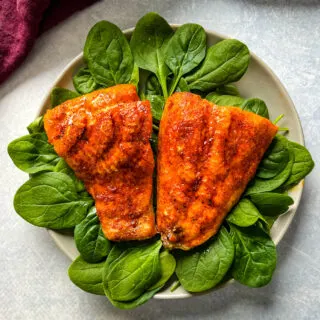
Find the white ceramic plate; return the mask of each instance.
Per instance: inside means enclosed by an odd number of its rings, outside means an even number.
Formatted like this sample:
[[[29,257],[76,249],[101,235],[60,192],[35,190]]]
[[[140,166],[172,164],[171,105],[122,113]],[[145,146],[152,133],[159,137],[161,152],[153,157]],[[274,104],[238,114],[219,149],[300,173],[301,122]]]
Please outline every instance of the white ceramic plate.
[[[289,139],[304,145],[303,133],[297,113],[292,101],[281,82],[267,65],[255,55],[251,53],[251,61],[248,70],[244,76],[237,84],[241,95],[247,98],[252,97],[257,97],[265,101],[268,107],[270,115],[270,119],[274,119],[281,114],[285,115],[284,119],[280,121],[282,127],[287,127],[291,130],[288,135]],[[288,193],[294,200],[294,204],[287,213],[281,216],[276,222],[272,228],[271,233],[272,238],[277,245],[288,228],[293,218],[300,200],[303,188],[303,182],[299,182],[301,183]],[[57,86],[66,88],[73,89],[72,76],[84,63],[82,54],[80,54],[69,63],[55,83],[52,88]],[[58,246],[70,259],[74,260],[79,254],[76,248],[72,235],[49,230],[50,234]],[[170,285],[154,296],[158,299],[167,299],[186,298],[193,295],[184,290],[181,286],[173,292],[170,292]],[[208,46],[228,37],[223,36],[211,31],[207,31]],[[41,107],[39,115],[45,114],[46,109],[50,107],[50,92]],[[133,28],[124,31],[128,38],[132,35]],[[233,283],[232,279],[223,285]],[[174,29],[178,25],[172,25]]]

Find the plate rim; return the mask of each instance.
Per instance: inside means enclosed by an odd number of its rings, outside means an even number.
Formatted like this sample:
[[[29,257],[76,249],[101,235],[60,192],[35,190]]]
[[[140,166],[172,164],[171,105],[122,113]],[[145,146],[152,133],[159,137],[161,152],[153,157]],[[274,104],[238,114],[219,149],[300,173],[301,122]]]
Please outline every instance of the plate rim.
[[[251,59],[255,59],[263,68],[277,85],[280,91],[286,98],[298,122],[298,135],[303,146],[305,145],[305,141],[301,122],[293,101],[284,85],[275,73],[262,59],[249,49],[250,53]],[[37,112],[37,116],[42,115],[50,103],[50,98],[51,92],[70,70],[72,68],[83,60],[83,51],[77,55],[64,67],[46,95],[42,100]],[[304,179],[298,185],[293,188],[297,191],[295,204],[289,209],[293,211],[283,228],[281,230],[273,240],[276,246],[277,246],[284,236],[293,220],[301,200],[304,187]],[[206,294],[218,290],[236,282],[233,278],[224,283],[213,288],[200,293],[191,293],[187,292],[179,293],[158,293],[152,298],[157,299],[182,299]],[[66,256],[72,260],[70,253],[65,247],[59,237],[57,232],[55,230],[47,229],[48,233],[52,238],[57,246]],[[223,34],[204,28],[206,33],[207,34],[220,39],[231,39],[232,37]],[[130,36],[134,29],[134,27],[122,31],[126,36]],[[169,24],[174,30],[183,24]]]

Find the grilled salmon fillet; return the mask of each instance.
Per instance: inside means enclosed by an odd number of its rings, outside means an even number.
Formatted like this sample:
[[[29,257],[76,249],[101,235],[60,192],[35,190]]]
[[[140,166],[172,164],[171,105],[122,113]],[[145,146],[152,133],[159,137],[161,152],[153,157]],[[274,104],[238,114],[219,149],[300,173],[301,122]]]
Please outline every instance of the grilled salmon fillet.
[[[149,140],[152,129],[152,118],[149,101],[140,101],[134,85],[118,85],[110,88],[95,91],[91,93],[65,102],[53,109],[47,111],[44,117],[44,125],[49,141],[54,147],[59,156],[65,159],[68,164],[74,171],[77,177],[83,181],[87,190],[94,198],[97,211],[105,236],[110,240],[116,241],[139,240],[150,238],[156,234],[155,219],[151,201],[152,197],[152,177],[154,166],[154,160]]]
[[[200,245],[216,234],[225,217],[230,210],[238,201],[248,183],[254,176],[259,163],[272,140],[277,132],[277,127],[267,119],[235,107],[220,107],[191,93],[184,92],[174,94],[167,100],[161,122],[159,134],[157,196],[157,227],[165,247],[187,250]]]

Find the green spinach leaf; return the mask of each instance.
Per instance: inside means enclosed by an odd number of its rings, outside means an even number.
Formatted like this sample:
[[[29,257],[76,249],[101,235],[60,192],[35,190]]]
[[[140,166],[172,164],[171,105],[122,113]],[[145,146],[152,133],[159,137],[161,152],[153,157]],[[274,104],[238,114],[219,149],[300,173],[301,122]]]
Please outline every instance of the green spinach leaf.
[[[159,260],[159,252],[162,245],[161,241],[159,240],[152,243],[146,243],[138,244],[134,243],[128,244],[118,244],[114,245],[107,258],[103,273],[103,282],[106,295],[113,300],[120,301],[128,301],[136,299],[140,296],[161,277],[161,270]]]
[[[74,171],[71,169],[63,158],[60,158],[58,162],[55,167],[54,171],[64,173],[71,177],[74,181],[75,176]]]
[[[84,49],[84,58],[95,81],[99,84],[108,87],[118,84],[130,83],[133,77],[136,83],[137,71],[134,65],[133,57],[127,39],[119,28],[115,25],[107,21],[100,21],[91,28],[87,37]]]
[[[244,98],[238,96],[226,95],[221,95],[216,92],[209,93],[206,97],[207,100],[214,103],[214,104],[222,106],[234,106],[238,107],[245,101]]]
[[[223,85],[216,88],[215,92],[221,95],[227,95],[236,96],[240,96],[240,94],[236,86],[231,84],[226,84],[228,85]]]
[[[139,68],[137,64],[135,63],[134,62],[133,72],[131,78],[130,83],[136,86],[137,87],[138,87],[140,74]]]
[[[285,188],[289,188],[297,184],[307,175],[311,172],[314,166],[314,162],[308,150],[303,146],[297,143],[290,141],[289,142],[289,146],[292,151],[294,158],[291,173],[288,179],[284,184],[283,187]]]
[[[246,111],[248,111],[269,119],[269,114],[268,109],[264,101],[260,99],[256,98],[252,98],[244,101],[240,108]]]
[[[274,193],[268,192],[264,192],[266,193],[261,193],[249,195],[251,200],[255,205],[261,213],[261,214],[269,216],[277,216],[285,212],[290,208],[288,207],[294,203],[293,199],[289,196],[285,194]]]
[[[157,282],[140,296],[134,300],[123,302],[113,300],[109,297],[110,302],[115,306],[122,309],[131,309],[136,307],[146,302],[153,297],[154,294],[161,289],[166,282],[167,282],[174,272],[176,264],[174,257],[166,251],[160,253],[160,257],[161,277]]]
[[[278,218],[280,216],[274,215],[276,216],[264,216],[265,222],[266,220],[266,224],[265,228],[266,227],[268,231],[267,233],[270,234],[270,231],[273,225]]]
[[[102,260],[107,256],[110,251],[112,246],[110,241],[104,236],[99,219],[96,213],[96,208],[92,207],[89,211],[87,216],[80,224],[76,225],[74,232],[74,237],[77,248],[84,260],[90,263],[94,263],[98,262]]]
[[[14,206],[16,211],[20,216],[33,225],[55,229],[64,229],[73,227],[81,222],[85,217],[89,208],[93,205],[93,200],[87,196],[82,195],[77,193],[75,182],[66,174],[58,172],[46,172],[33,176],[19,188],[14,198]]]
[[[196,71],[186,76],[185,78],[191,90],[198,90],[208,92],[222,85],[237,81],[244,75],[248,67],[250,59],[250,54],[246,45],[239,41],[234,39],[227,39],[219,42],[208,49],[206,56],[203,62]]]
[[[174,77],[170,88],[169,95],[171,95],[175,90],[182,76],[191,71],[203,60],[206,54],[206,34],[204,30],[200,25],[194,24],[185,24],[180,26],[169,41],[165,55],[165,61],[167,65],[173,73]]]
[[[169,40],[173,33],[172,29],[164,18],[155,13],[151,12],[141,18],[138,22],[132,35],[130,43],[131,48],[134,58],[135,63],[141,68],[153,72],[157,77],[160,83],[164,97],[167,98],[168,96],[166,80],[168,75],[170,72],[165,63],[165,50]]]
[[[190,92],[188,85],[185,80],[184,77],[181,77],[176,87],[174,92]],[[168,88],[171,88],[172,85],[174,80],[173,75],[169,75],[167,79],[167,84]],[[201,95],[198,93],[194,92],[193,93]]]
[[[53,146],[48,143],[47,136],[45,132],[40,133],[35,133],[24,136],[17,139],[11,142],[8,146],[8,153],[15,165],[21,170],[28,173],[32,174],[43,171],[53,171],[55,166],[60,159],[54,150]]]
[[[78,71],[73,77],[73,83],[76,90],[81,94],[86,94],[96,90],[101,87],[95,80],[90,71],[87,67],[83,67],[78,70]]]
[[[239,202],[232,210],[228,215],[227,217],[227,221],[241,227],[247,227],[255,224],[258,220],[259,219],[264,220],[264,219],[261,215],[258,210],[255,206],[250,200],[244,198],[239,201]]]
[[[39,116],[41,117],[37,117],[33,122],[28,125],[27,129],[29,133],[29,134],[38,133],[43,133],[44,131],[44,127],[43,116]]]
[[[260,287],[269,283],[271,279],[276,266],[276,249],[274,244],[269,235],[267,234],[256,225],[251,227],[244,228],[233,226],[235,225],[230,224],[230,232],[235,248],[235,257],[231,271],[234,278],[241,283],[250,287]]]
[[[84,291],[95,294],[104,295],[103,282],[102,280],[103,270],[105,266],[105,262],[95,263],[87,263],[80,255],[71,265],[69,269],[69,276],[72,282]],[[151,287],[140,296],[134,300],[123,302],[113,300],[109,297],[110,302],[115,306],[122,309],[132,309],[148,301],[155,293],[161,289],[166,282],[167,282],[174,272],[176,264],[174,257],[166,251],[160,253],[160,258],[161,278]]]
[[[145,303],[152,298],[155,294],[157,292],[161,289],[159,288],[148,291],[146,291],[137,298],[129,301],[118,301],[114,300],[109,296],[106,294],[109,300],[115,307],[126,310],[132,309],[137,307]]]
[[[293,164],[293,153],[289,148],[289,160],[286,166],[285,167],[282,171],[272,178],[267,180],[256,177],[250,182],[248,187],[245,193],[245,195],[251,195],[257,193],[267,192],[272,191],[282,186],[284,183],[288,178],[290,176]]]
[[[231,239],[226,229],[222,227],[217,236],[216,236],[207,242],[202,246],[195,249],[177,254],[177,261],[176,274],[183,287],[188,291],[193,292],[201,292],[214,287],[222,280],[230,267],[234,258],[234,247]]]
[[[155,289],[159,289],[163,287],[173,274],[175,270],[176,266],[176,261],[173,255],[171,254],[167,251],[164,251],[160,253],[160,260],[161,278],[155,283],[150,287],[149,286],[148,291],[152,291]]]
[[[77,178],[73,170],[71,169],[63,158],[60,158],[54,169],[54,171],[64,173],[68,175],[68,176],[72,178],[75,184],[76,190],[79,193],[86,193],[86,190],[84,185],[82,181]],[[89,196],[91,195],[87,194],[88,197],[91,197]]]
[[[288,140],[281,135],[277,135],[273,140],[259,165],[257,171],[256,176],[263,179],[269,179],[274,177],[281,172],[285,168],[289,161],[289,157]]]
[[[83,290],[90,293],[100,295],[104,295],[103,285],[102,280],[102,273],[105,261],[98,263],[89,263],[84,260],[81,256],[77,257],[70,266],[68,272],[70,280],[77,286]]]
[[[176,88],[176,91],[174,92],[189,92],[190,90],[186,81],[183,77],[181,77],[178,84]]]
[[[56,87],[56,88],[53,89],[51,93],[51,107],[54,108],[54,107],[59,105],[68,100],[70,100],[80,96],[77,92],[72,91],[68,89]]]
[[[146,95],[162,95],[162,89],[160,83],[157,78],[156,75],[151,73],[148,77],[145,86],[145,91]]]
[[[149,95],[145,95],[145,99],[149,100],[151,105],[151,110],[153,119],[160,121],[162,116],[163,111],[165,102],[164,99],[164,97],[159,95],[155,95],[147,94]]]

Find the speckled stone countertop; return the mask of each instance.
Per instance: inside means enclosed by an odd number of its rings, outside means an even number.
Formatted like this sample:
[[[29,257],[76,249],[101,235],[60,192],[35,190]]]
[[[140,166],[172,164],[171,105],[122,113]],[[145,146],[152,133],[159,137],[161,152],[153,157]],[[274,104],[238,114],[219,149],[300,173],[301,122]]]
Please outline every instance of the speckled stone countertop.
[[[160,0],[162,1],[112,0],[99,2],[65,21],[41,36],[23,65],[0,87],[1,190],[0,241],[0,319],[167,319],[320,319],[320,171],[319,166],[320,148],[320,0],[283,1],[226,0],[212,1],[196,0],[186,1]],[[67,271],[70,261],[56,246],[45,229],[37,228],[25,222],[14,212],[12,201],[15,191],[26,179],[26,174],[15,169],[6,152],[8,142],[24,134],[26,126],[34,119],[44,97],[54,81],[69,61],[81,51],[89,28],[96,22],[103,19],[112,21],[123,29],[134,26],[137,20],[148,11],[156,11],[172,23],[196,22],[207,28],[236,38],[244,42],[273,69],[285,86],[294,102],[302,123],[307,147],[311,152],[317,166],[306,180],[302,201],[292,224],[278,247],[278,265],[272,281],[268,286],[260,289],[252,289],[236,284],[210,294],[182,300],[153,300],[136,310],[126,311],[116,309],[103,297],[88,294],[75,287],[68,279]]]

